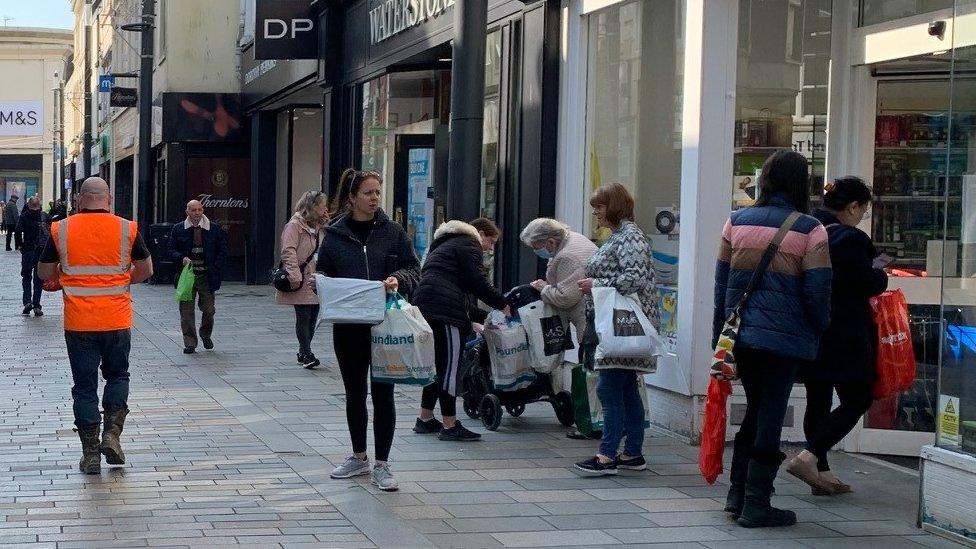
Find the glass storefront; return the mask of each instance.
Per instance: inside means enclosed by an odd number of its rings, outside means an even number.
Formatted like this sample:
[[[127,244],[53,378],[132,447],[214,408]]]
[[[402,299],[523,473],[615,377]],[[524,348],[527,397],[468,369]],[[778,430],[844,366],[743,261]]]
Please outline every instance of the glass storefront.
[[[482,164],[482,175],[479,206],[481,217],[498,220],[497,212],[499,171],[499,145],[502,81],[502,30],[496,30],[488,33],[486,48],[485,101],[483,131]]]
[[[758,176],[766,159],[778,150],[793,150],[806,156],[810,163],[811,194],[818,199],[823,189],[826,152],[826,133],[831,35],[831,0],[812,0],[773,2],[744,0],[739,3],[739,21],[733,176],[733,210],[750,205],[757,199]]]
[[[676,355],[677,321],[677,291],[681,165],[681,134],[684,4],[683,0],[664,0],[654,3],[653,9],[645,2],[625,3],[591,14],[587,20],[586,137],[586,197],[602,184],[622,183],[635,197],[635,220],[650,239],[661,303],[661,332],[669,342],[671,353]],[[585,218],[586,229],[596,241],[607,237],[606,231],[597,231],[589,214]]]
[[[941,247],[943,280],[941,317],[945,327],[939,383],[937,445],[946,449],[976,455],[976,78],[961,68],[976,62],[976,46],[971,45],[974,27],[965,28],[960,25],[963,1],[956,12],[956,47],[952,53],[952,71],[948,88],[951,107],[948,114],[947,146],[942,163],[948,185],[944,193],[945,207],[957,215],[947,215],[944,239]],[[966,10],[971,25],[975,14],[971,6]],[[970,42],[959,47],[962,40]]]

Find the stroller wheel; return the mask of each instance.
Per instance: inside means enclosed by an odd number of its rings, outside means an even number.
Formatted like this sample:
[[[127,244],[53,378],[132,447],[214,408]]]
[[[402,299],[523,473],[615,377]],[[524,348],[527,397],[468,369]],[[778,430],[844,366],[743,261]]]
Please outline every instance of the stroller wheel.
[[[463,401],[463,408],[468,417],[474,420],[480,419],[480,412],[477,403],[471,399],[465,398]]]
[[[482,399],[479,410],[482,423],[488,430],[495,431],[499,427],[502,417],[502,409],[500,400],[496,395],[488,394]]]
[[[523,404],[507,406],[506,405],[505,409],[508,413],[514,417],[519,417],[524,413],[525,409],[525,405]]]
[[[574,425],[575,421],[574,407],[570,393],[564,391],[556,394],[553,399],[552,404],[558,420],[563,426],[570,427]]]

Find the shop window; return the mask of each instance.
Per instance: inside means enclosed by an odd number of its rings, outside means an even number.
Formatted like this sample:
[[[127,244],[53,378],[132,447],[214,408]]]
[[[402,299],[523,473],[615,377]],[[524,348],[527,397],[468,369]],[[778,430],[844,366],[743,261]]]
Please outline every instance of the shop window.
[[[733,171],[733,209],[749,206],[756,201],[758,176],[766,159],[778,150],[794,150],[806,156],[810,163],[811,191],[815,204],[822,195],[826,149],[827,100],[829,81],[831,14],[831,0],[784,0],[773,2],[758,0],[742,0],[740,4],[738,45],[734,166]]]
[[[483,161],[479,209],[481,216],[497,220],[498,183],[499,179],[499,145],[502,74],[502,30],[496,30],[488,34],[486,48],[485,102],[483,132],[482,163]]]
[[[942,290],[942,319],[945,324],[938,401],[937,444],[944,448],[976,455],[976,80],[961,71],[950,76],[951,106],[948,117],[951,130],[948,135],[949,180],[950,184],[946,197],[948,208],[958,207],[961,224],[947,229],[942,250],[943,273]],[[976,63],[976,46],[954,50],[955,67]]]
[[[635,198],[635,220],[650,238],[661,300],[662,321],[660,330],[674,344],[676,337],[675,311],[677,291],[678,228],[681,170],[682,55],[685,3],[681,0],[663,0],[655,3],[633,2],[614,6],[588,16],[586,104],[586,195],[604,184],[618,182],[628,188]],[[586,217],[586,229],[592,238],[599,240],[608,236],[593,227],[591,216]]]
[[[306,191],[315,190],[322,190],[323,135],[323,109],[316,108],[296,108],[291,111],[292,129],[291,144],[291,198],[289,202],[293,205]]]

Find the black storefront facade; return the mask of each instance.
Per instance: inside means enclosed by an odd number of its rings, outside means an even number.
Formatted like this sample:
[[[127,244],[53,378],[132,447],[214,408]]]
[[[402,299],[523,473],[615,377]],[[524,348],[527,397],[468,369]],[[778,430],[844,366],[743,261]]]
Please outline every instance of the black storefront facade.
[[[393,219],[403,224],[421,257],[437,225],[453,215],[447,206],[452,70],[452,41],[455,37],[455,5],[452,0],[366,0],[339,3],[320,0],[312,3],[319,40],[318,85],[322,87],[325,125],[323,167],[325,189],[332,192],[342,170],[349,166],[376,171],[384,175],[384,207]],[[495,261],[498,283],[506,287],[535,279],[540,261],[517,240],[520,229],[534,217],[553,215],[555,198],[559,49],[559,2],[552,0],[533,2],[489,0],[484,89],[469,91],[484,96],[485,110],[481,180],[464,182],[463,197],[477,203],[477,212],[496,221],[504,232]],[[264,137],[256,126],[254,136]]]
[[[245,272],[254,251],[253,237],[250,230],[252,205],[249,151],[249,128],[242,114],[240,93],[223,93],[163,92],[158,99],[162,109],[161,140],[154,148],[153,169],[155,176],[153,222],[158,223],[179,223],[185,219],[186,202],[196,199],[203,203],[208,217],[228,233],[228,253],[223,275],[227,281],[246,281]],[[168,275],[159,280],[168,280]]]
[[[325,132],[327,111],[323,106],[329,97],[318,81],[319,62],[315,60],[255,59],[255,44],[251,43],[243,48],[242,91],[244,114],[250,120],[251,193],[254,200],[250,228],[255,252],[246,274],[248,283],[266,283],[276,260],[281,230],[291,215],[294,204],[303,193],[310,190],[324,190],[326,177]]]

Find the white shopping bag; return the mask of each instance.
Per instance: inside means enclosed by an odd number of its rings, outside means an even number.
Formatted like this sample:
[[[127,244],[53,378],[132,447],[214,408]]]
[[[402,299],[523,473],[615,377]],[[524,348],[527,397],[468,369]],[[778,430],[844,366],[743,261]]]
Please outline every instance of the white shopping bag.
[[[595,354],[596,360],[611,358],[619,359],[628,358],[645,358],[664,355],[666,344],[643,311],[641,305],[635,297],[621,295],[616,289],[608,287],[593,287],[592,292],[595,314],[595,328],[599,341]]]
[[[317,294],[320,304],[319,320],[326,323],[377,324],[384,320],[386,311],[386,293],[383,282],[358,279],[327,277],[317,272],[315,276]]]
[[[436,381],[435,350],[432,330],[418,308],[398,299],[392,299],[390,303],[390,308],[386,310],[384,321],[371,328],[371,369],[373,381],[386,383],[407,384],[426,386]]]
[[[492,326],[485,329],[483,335],[488,347],[491,365],[491,371],[494,388],[500,391],[513,391],[528,387],[537,377],[533,369],[524,327],[520,323],[504,327]]]
[[[518,309],[518,313],[526,332],[533,368],[540,373],[549,373],[562,363],[564,353],[570,341],[568,323],[559,314],[555,308],[539,300]]]

